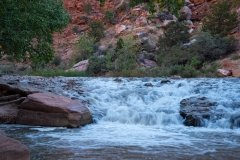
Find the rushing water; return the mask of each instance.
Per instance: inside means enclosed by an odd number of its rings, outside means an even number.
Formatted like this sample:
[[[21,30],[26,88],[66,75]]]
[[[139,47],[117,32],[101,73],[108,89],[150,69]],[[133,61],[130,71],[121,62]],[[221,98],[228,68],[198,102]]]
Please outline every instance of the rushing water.
[[[123,78],[121,82],[114,81],[114,78],[50,78],[52,79],[37,78],[17,77],[20,82],[29,84],[33,82],[37,87],[40,84],[47,84],[44,88],[53,92],[75,99],[83,101],[92,112],[94,119],[94,123],[80,128],[74,129],[17,125],[0,125],[0,129],[5,131],[9,136],[19,140],[29,147],[32,159],[46,160],[51,159],[55,160],[97,159],[95,160],[107,159],[214,159],[218,160],[225,159],[240,159],[240,120],[232,128],[230,118],[235,115],[240,115],[240,79],[180,79],[176,80],[170,79],[170,83],[160,83],[164,79],[156,78],[144,78],[140,79],[136,78],[131,79]],[[206,97],[212,101],[217,102],[216,111],[220,111],[225,115],[218,119],[213,117],[205,123],[205,127],[187,127],[183,125],[183,119],[179,114],[180,100],[190,97]],[[151,83],[152,87],[145,86],[146,83]]]

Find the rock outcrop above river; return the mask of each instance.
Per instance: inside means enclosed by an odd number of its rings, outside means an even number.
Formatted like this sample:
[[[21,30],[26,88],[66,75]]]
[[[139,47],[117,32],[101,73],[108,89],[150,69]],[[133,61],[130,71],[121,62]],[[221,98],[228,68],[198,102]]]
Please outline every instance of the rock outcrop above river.
[[[180,115],[185,119],[184,124],[187,126],[204,126],[204,119],[210,119],[210,116],[214,113],[212,112],[214,105],[215,107],[217,103],[216,102],[212,102],[205,97],[198,98],[196,97],[189,97],[191,98],[183,99],[180,103]]]
[[[30,160],[30,152],[28,148],[24,145],[22,144],[18,141],[11,138],[5,136],[5,135],[1,130],[0,133],[0,159],[3,160]]]
[[[50,93],[34,93],[36,94],[31,94],[27,96],[27,97],[24,101],[20,106],[20,109],[17,116],[17,123],[20,124],[35,125],[46,126],[69,127],[71,128],[76,127],[82,126],[88,124],[92,122],[92,116],[90,112],[86,106],[79,102],[66,97],[60,96],[55,95]]]

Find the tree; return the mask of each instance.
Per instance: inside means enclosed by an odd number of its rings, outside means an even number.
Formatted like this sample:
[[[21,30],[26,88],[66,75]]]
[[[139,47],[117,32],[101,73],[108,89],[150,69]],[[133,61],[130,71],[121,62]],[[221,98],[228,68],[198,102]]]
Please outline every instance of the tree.
[[[1,0],[0,3],[1,8],[0,9],[0,55],[10,55],[14,57],[17,61],[23,61],[30,60],[34,62],[47,62],[51,61],[54,56],[54,49],[52,45],[53,41],[53,32],[59,32],[67,25],[70,17],[68,13],[63,9],[63,5],[62,1],[56,0],[17,0],[19,1],[11,0]]]
[[[97,40],[93,37],[91,37],[86,34],[84,34],[77,43],[74,44],[74,48],[75,48],[77,52],[76,54],[80,55],[77,57],[79,58],[77,62],[88,59],[91,57],[94,52],[96,52],[97,49],[94,43]]]
[[[103,26],[102,22],[98,21],[93,21],[89,22],[89,33],[88,31],[89,36],[93,37],[97,40],[95,41],[100,41],[100,39],[104,37],[104,32],[105,28]]]
[[[206,31],[210,32],[212,35],[216,35],[217,34],[222,37],[226,36],[230,30],[235,28],[237,25],[237,13],[231,11],[232,7],[232,5],[225,0],[223,0],[216,3],[211,10],[209,14],[206,15],[202,22],[203,24],[202,29],[205,33]]]
[[[175,22],[173,21],[168,24],[167,25],[167,29],[164,33],[163,37],[159,37],[159,44],[160,46],[165,48],[169,48],[175,45],[180,45],[184,43],[189,42],[191,36],[189,32],[187,31],[190,29],[181,22]]]

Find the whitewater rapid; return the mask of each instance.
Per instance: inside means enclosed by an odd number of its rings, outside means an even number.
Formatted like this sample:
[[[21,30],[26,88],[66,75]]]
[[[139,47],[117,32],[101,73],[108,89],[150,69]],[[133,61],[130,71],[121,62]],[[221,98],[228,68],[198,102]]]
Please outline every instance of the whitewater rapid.
[[[55,78],[27,77],[18,77],[18,80],[23,83],[30,83],[33,81],[40,84],[45,83],[43,89],[81,101],[89,108],[94,118],[94,123],[75,129],[48,127],[13,125],[0,125],[0,129],[4,130],[8,135],[19,140],[30,148],[32,159],[238,159],[240,156],[240,129],[237,124],[232,129],[230,118],[234,115],[240,115],[240,79],[236,78],[232,79],[168,79],[166,84],[166,79],[160,78],[121,78],[116,81],[115,78],[67,78],[59,77]],[[182,100],[191,97],[206,97],[212,101],[217,103],[215,110],[225,114],[220,118],[213,117],[206,121],[205,126],[201,127],[188,127],[183,125],[184,120],[179,113],[181,99]],[[151,82],[151,86],[147,85]]]

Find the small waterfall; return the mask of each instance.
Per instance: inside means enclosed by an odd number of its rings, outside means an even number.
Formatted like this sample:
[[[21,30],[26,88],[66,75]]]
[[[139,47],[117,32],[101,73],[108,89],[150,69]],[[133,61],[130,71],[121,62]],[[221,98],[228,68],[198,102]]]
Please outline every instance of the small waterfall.
[[[140,159],[177,159],[208,159],[239,159],[240,141],[240,79],[174,79],[152,78],[118,78],[122,81],[117,81],[113,78],[67,78],[19,77],[15,77],[23,83],[37,82],[38,85],[46,90],[78,100],[83,101],[91,111],[93,115],[95,123],[80,128],[70,129],[59,127],[24,126],[14,125],[0,125],[0,130],[4,130],[8,136],[13,137],[29,147],[31,154],[31,159]],[[180,102],[191,97],[197,97],[204,100],[206,98],[215,105],[211,106],[211,114],[198,117],[199,121],[195,121],[200,127],[191,127],[183,125],[185,120],[180,114]],[[74,82],[69,86],[67,82]]]
[[[116,122],[126,124],[133,124],[165,126],[170,125],[183,125],[184,120],[179,113],[180,101],[186,98],[193,97],[207,97],[212,101],[218,103],[214,111],[219,114],[213,113],[209,119],[200,119],[199,122],[203,126],[209,128],[239,128],[239,116],[235,116],[240,110],[240,103],[238,99],[240,95],[240,86],[235,79],[228,79],[224,80],[218,79],[183,79],[177,80],[171,79],[167,81],[169,83],[162,83],[163,79],[159,78],[147,79],[143,79],[133,78],[135,79],[122,78],[120,82],[114,81],[114,78],[106,79],[99,79],[83,80],[83,87],[89,89],[85,94],[83,99],[87,101],[88,105],[94,116],[96,122],[101,121]],[[151,86],[146,86],[145,83],[151,83]]]

